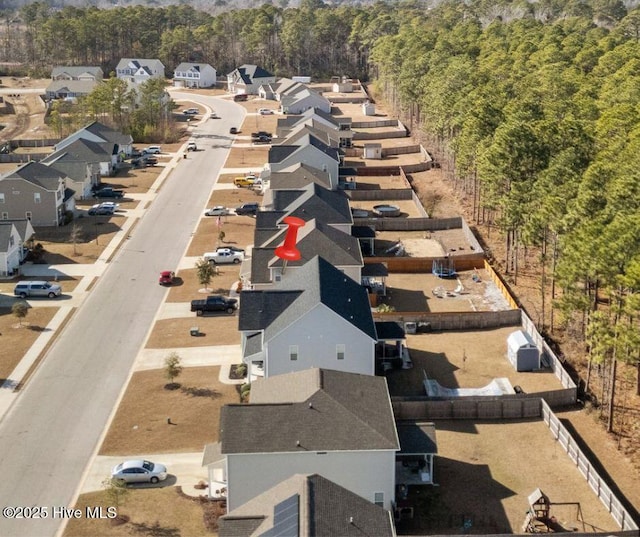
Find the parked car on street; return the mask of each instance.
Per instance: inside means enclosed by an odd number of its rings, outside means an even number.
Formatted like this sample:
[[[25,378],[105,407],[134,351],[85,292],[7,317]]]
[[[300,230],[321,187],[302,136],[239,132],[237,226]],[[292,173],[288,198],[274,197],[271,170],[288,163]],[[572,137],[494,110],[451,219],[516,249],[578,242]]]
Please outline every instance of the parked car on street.
[[[236,215],[250,215],[254,216],[257,214],[259,207],[258,203],[245,203],[235,209]]]
[[[210,114],[210,119],[219,119],[219,117],[215,111]]]
[[[231,135],[232,134],[238,134],[238,129],[235,127],[231,127],[229,131]]]
[[[195,141],[189,141],[187,144],[187,148],[186,146],[187,151],[196,151],[198,150],[197,145]]]
[[[142,152],[144,154],[160,154],[162,151],[161,146],[157,145],[153,145],[143,149]]]
[[[206,312],[216,312],[220,311],[232,314],[238,308],[237,299],[228,298],[218,295],[214,295],[203,299],[191,300],[191,311],[196,313],[199,317]]]
[[[124,191],[122,190],[115,189],[111,187],[104,187],[94,191],[93,196],[95,198],[114,198],[119,199],[124,197]]]
[[[43,297],[54,298],[61,295],[61,287],[57,284],[44,281],[19,281],[14,288],[14,295],[24,299],[30,297]]]
[[[165,286],[171,285],[176,282],[175,281],[175,273],[172,271],[163,271],[160,273],[159,280],[159,284]]]
[[[197,115],[199,112],[197,108],[190,108],[183,110],[182,114],[183,113],[185,115]]]
[[[237,264],[241,262],[244,258],[244,252],[239,252],[233,251],[228,248],[220,248],[213,252],[208,252],[203,255],[203,259],[211,263],[216,264]]]
[[[154,484],[163,481],[167,478],[167,470],[164,465],[145,460],[129,460],[114,466],[111,473],[112,478],[127,483],[149,482]]]
[[[211,208],[210,208],[205,211],[205,216],[226,216],[230,214],[230,210],[227,208],[223,206],[215,206]]]

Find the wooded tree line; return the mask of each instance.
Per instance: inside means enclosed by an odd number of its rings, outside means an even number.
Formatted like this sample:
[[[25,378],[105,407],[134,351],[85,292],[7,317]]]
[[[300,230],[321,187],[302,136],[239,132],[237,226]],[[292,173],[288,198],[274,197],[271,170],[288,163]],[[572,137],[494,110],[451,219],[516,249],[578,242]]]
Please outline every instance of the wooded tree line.
[[[538,322],[547,333],[564,328],[583,341],[589,353],[585,384],[604,402],[610,431],[614,426],[616,368],[620,362],[636,368],[636,391],[640,395],[640,11],[626,12],[621,3],[601,2],[595,9],[579,3],[541,2],[538,10],[503,18],[487,17],[487,11],[457,3],[445,4],[419,19],[398,17],[398,35],[383,36],[374,43],[371,56],[379,88],[412,123],[421,128],[458,190],[472,200],[476,224],[498,226],[504,232],[506,257],[497,261],[516,283],[520,264],[535,261],[541,268]],[[595,25],[594,20],[606,21],[607,25]]]
[[[230,11],[214,17],[185,5],[156,8],[137,6],[108,9],[66,7],[56,11],[41,1],[24,6],[18,13],[4,13],[0,29],[0,62],[20,62],[28,66],[33,76],[49,76],[52,65],[93,65],[102,67],[106,74],[113,71],[121,58],[158,58],[164,63],[168,77],[179,63],[186,61],[209,63],[223,76],[244,63],[255,63],[281,76],[310,75],[317,77],[344,75],[361,78],[366,77],[367,65],[365,49],[380,31],[374,29],[378,10],[366,10],[344,6],[336,8],[325,7],[320,0],[304,0],[299,8],[280,8],[267,4],[255,9]],[[383,12],[392,11],[393,7],[380,5]]]

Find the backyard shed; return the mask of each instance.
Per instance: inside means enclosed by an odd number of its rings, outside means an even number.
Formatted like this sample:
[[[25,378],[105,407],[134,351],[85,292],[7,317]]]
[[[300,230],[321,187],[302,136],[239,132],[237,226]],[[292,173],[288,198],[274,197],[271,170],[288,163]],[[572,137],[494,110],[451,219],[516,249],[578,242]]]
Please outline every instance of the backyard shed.
[[[364,143],[364,148],[363,159],[382,159],[382,143]]]
[[[362,111],[365,116],[375,116],[376,112],[375,111],[375,104],[368,101],[362,104]]]
[[[524,331],[520,330],[510,334],[507,339],[507,356],[509,361],[518,372],[535,370],[540,369],[540,354],[536,345],[528,333]]]

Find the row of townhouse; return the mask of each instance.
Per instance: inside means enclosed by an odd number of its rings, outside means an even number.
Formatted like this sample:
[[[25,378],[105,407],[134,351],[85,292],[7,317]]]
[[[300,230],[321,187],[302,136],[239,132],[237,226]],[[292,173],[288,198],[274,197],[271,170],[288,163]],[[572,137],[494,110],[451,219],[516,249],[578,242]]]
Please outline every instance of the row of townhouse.
[[[64,223],[68,213],[75,213],[75,201],[90,198],[94,187],[100,183],[100,177],[112,175],[125,157],[131,154],[133,147],[133,138],[98,122],[92,122],[56,144],[53,152],[40,161],[30,161],[20,165],[14,170],[0,176],[0,224],[15,222],[28,222],[28,225],[16,225],[17,239],[12,239],[14,232],[8,233],[5,241],[4,232],[0,238],[0,276],[13,275],[24,261],[26,254],[25,246],[33,236],[33,226],[58,226]]]
[[[251,387],[250,404],[225,406],[221,412],[219,441],[206,446],[202,463],[208,468],[210,496],[227,498],[228,513],[220,521],[220,536],[277,534],[312,535],[312,528],[325,527],[330,535],[395,535],[393,511],[397,485],[396,474],[405,457],[420,458],[426,482],[432,482],[435,430],[428,427],[396,425],[385,377],[376,375],[377,347],[403,341],[404,331],[395,323],[374,323],[363,273],[360,230],[356,232],[347,195],[341,187],[340,136],[349,136],[349,131],[323,111],[306,110],[301,116],[284,118],[279,125],[280,144],[271,147],[263,176],[267,178],[261,210],[257,214],[253,248],[241,267],[243,290],[240,295],[239,326],[243,361],[247,364]],[[285,264],[275,251],[284,241],[287,217],[299,217],[305,222],[298,232],[299,259]]]

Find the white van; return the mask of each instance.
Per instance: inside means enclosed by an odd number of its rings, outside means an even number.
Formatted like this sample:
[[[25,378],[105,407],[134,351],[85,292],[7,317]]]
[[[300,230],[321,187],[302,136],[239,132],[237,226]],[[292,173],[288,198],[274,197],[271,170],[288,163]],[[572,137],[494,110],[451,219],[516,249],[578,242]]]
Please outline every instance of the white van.
[[[61,289],[60,285],[51,283],[46,281],[19,281],[14,289],[14,295],[23,299],[29,297],[43,297],[54,298],[61,295]]]

